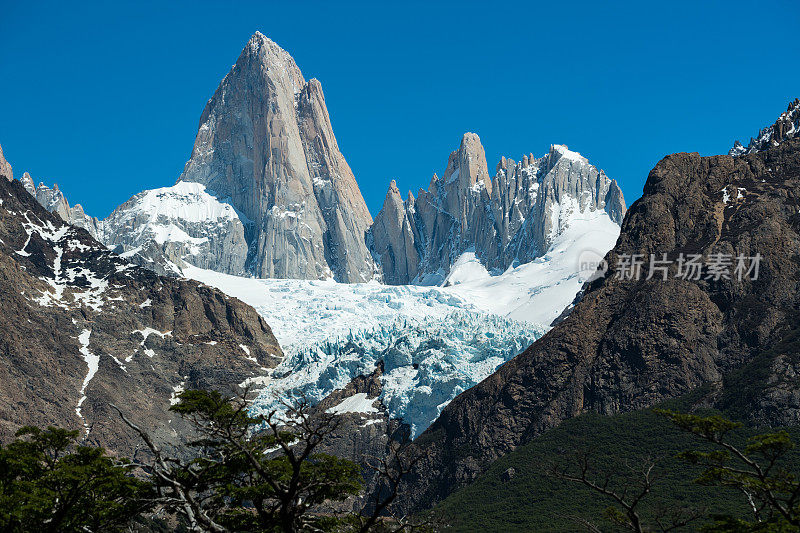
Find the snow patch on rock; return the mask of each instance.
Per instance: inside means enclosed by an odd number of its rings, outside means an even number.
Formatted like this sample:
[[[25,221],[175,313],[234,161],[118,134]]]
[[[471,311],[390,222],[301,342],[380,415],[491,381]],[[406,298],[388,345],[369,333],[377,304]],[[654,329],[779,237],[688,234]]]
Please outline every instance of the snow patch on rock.
[[[376,399],[374,398],[370,399],[367,397],[367,393],[356,393],[354,395],[344,399],[341,403],[327,410],[327,413],[334,414],[356,413],[365,414],[379,413],[379,410],[375,407],[373,405]]]
[[[79,350],[83,357],[87,365],[88,369],[81,388],[79,392],[80,396],[76,406],[76,413],[83,423],[85,430],[85,434],[88,435],[90,429],[82,414],[82,406],[87,398],[86,393],[86,389],[98,370],[100,357],[90,352],[88,347],[90,342],[91,330],[84,329],[78,338],[80,345]]]

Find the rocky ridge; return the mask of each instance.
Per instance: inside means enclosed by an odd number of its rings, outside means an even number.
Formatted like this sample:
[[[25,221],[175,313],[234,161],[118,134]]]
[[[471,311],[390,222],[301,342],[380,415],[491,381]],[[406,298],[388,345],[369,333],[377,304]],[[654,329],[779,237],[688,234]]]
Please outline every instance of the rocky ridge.
[[[728,154],[732,156],[738,156],[752,153],[764,150],[770,147],[776,146],[782,141],[800,136],[800,99],[795,99],[779,117],[774,124],[761,130],[756,138],[751,138],[747,148],[737,139]]]
[[[614,223],[620,224],[627,209],[619,185],[578,154],[561,145],[552,145],[549,152],[540,159],[528,154],[519,162],[503,157],[497,165],[494,180],[489,176],[484,150],[476,133],[465,133],[459,148],[451,153],[442,179],[434,175],[427,190],[420,189],[416,198],[410,193],[404,202],[395,182],[391,184],[382,209],[370,230],[370,245],[381,266],[384,282],[392,284],[420,283],[437,284],[445,282],[452,267],[463,253],[471,250],[488,270],[498,273],[543,256],[555,239],[571,222],[572,217],[590,211],[604,211]]]
[[[83,439],[126,455],[136,455],[139,441],[109,406],[114,403],[164,444],[177,444],[186,430],[181,420],[168,411],[180,390],[197,387],[229,390],[262,377],[282,359],[282,352],[268,325],[250,306],[196,282],[161,277],[125,261],[92,238],[87,231],[67,224],[58,216],[45,210],[27,191],[21,181],[0,179],[0,296],[4,325],[0,334],[0,379],[4,384],[0,398],[0,438],[7,439],[22,425],[53,425],[82,430]]]
[[[27,191],[44,207],[49,211],[58,214],[62,219],[71,225],[85,229],[96,239],[101,239],[103,235],[104,222],[86,214],[80,204],[71,207],[63,193],[55,183],[52,188],[40,182],[38,186],[34,186],[34,182],[29,173],[25,172],[20,180]]]

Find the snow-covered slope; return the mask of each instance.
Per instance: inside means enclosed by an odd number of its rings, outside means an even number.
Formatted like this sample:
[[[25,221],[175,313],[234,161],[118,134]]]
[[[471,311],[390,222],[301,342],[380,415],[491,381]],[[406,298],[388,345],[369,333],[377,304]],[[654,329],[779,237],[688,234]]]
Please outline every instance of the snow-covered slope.
[[[205,186],[198,183],[179,182],[173,186],[143,191],[120,206],[104,221],[101,239],[107,246],[126,256],[136,255],[147,260],[163,263],[165,269],[178,272],[188,263],[199,267],[210,268],[232,274],[243,274],[248,249],[240,216],[234,208],[206,191]]]
[[[569,306],[583,285],[595,272],[606,252],[613,247],[620,233],[620,227],[610,219],[604,210],[588,210],[583,212],[573,211],[562,228],[545,254],[531,262],[510,268],[500,275],[492,276],[476,258],[474,252],[466,252],[456,261],[446,281],[448,292],[462,298],[483,311],[530,323],[550,324]]]

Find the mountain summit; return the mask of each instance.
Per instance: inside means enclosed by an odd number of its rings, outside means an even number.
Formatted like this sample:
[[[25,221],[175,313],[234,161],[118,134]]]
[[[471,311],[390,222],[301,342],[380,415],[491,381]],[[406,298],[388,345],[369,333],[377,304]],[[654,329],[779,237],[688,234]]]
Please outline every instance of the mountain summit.
[[[258,277],[301,278],[312,279],[331,277],[344,282],[368,281],[373,276],[374,266],[363,238],[372,220],[352,172],[339,149],[333,132],[320,83],[315,78],[306,82],[291,55],[257,31],[251,38],[203,111],[192,154],[179,180],[200,183],[218,198],[230,203],[242,216],[248,241],[247,270]]]
[[[622,192],[616,182],[588,162],[586,158],[562,145],[552,145],[548,153],[537,159],[532,154],[524,156],[520,162],[503,157],[497,165],[494,180],[489,176],[484,149],[477,134],[465,133],[458,149],[451,153],[442,179],[434,175],[427,190],[419,190],[416,200],[411,193],[404,204],[394,181],[390,187],[382,210],[377,216],[371,231],[371,246],[380,262],[385,282],[392,284],[416,283],[431,284],[447,283],[465,254],[473,255],[487,270],[497,273],[542,257],[568,228],[591,218],[608,222],[615,229],[621,224],[626,208]],[[597,250],[601,257],[607,249]]]
[[[391,186],[382,210],[373,222],[350,168],[338,148],[319,81],[306,81],[291,55],[262,34],[256,31],[203,110],[191,157],[175,185],[138,193],[102,221],[88,216],[77,205],[71,209],[60,190],[24,180],[25,186],[48,210],[83,228],[126,259],[163,275],[183,275],[188,265],[236,276],[364,282],[374,277],[390,284],[459,285],[467,298],[485,302],[482,292],[493,286],[492,311],[530,322],[550,323],[566,308],[591,272],[579,272],[585,262],[576,255],[589,247],[601,258],[617,238],[625,206],[619,186],[583,157],[565,146],[553,145],[543,157],[525,156],[519,162],[503,157],[491,176],[479,136],[468,132],[449,157],[441,179],[435,174],[427,189],[403,199],[396,185]],[[534,302],[538,294],[548,305]],[[509,290],[497,292],[498,283]]]

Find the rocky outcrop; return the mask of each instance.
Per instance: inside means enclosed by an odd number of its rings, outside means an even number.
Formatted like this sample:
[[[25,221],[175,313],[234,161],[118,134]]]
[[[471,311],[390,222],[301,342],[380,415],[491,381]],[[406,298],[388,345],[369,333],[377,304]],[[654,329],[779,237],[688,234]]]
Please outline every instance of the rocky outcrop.
[[[241,213],[246,224],[249,248],[246,269],[258,277],[317,279],[331,277],[344,282],[366,281],[372,278],[375,268],[363,237],[372,221],[352,172],[338,148],[332,129],[320,83],[315,78],[306,82],[291,56],[259,32],[253,35],[233,67],[223,80],[203,112],[191,159],[187,163],[180,180],[203,184],[220,199],[226,199]]]
[[[69,203],[56,183],[52,188],[40,182],[38,186],[33,189],[33,181],[29,174],[25,172],[21,180],[25,188],[30,194],[36,198],[39,203],[49,211],[58,215],[61,219],[70,224],[80,228],[86,229],[91,235],[97,239],[102,239],[103,231],[103,222],[94,217],[87,215],[80,204],[70,207]]]
[[[5,176],[9,180],[13,180],[13,171],[11,166],[5,158],[2,150],[2,146],[0,146],[0,176]]]
[[[552,243],[574,220],[589,211],[604,211],[613,223],[620,224],[626,209],[622,192],[616,183],[578,154],[560,145],[552,146],[549,153],[539,159],[525,155],[520,163],[504,157],[497,165],[494,180],[489,177],[484,150],[477,135],[466,132],[457,151],[452,152],[442,179],[434,175],[427,190],[420,190],[416,199],[410,193],[407,201],[403,204],[394,182],[370,232],[370,245],[381,265],[384,282],[396,284],[411,283],[436,284],[444,282],[457,259],[469,249],[489,271],[501,272],[512,266],[529,262],[544,255]]]
[[[795,138],[800,136],[800,99],[796,99],[787,106],[787,111],[781,114],[774,124],[761,130],[756,138],[751,138],[747,147],[743,146],[739,140],[735,141],[734,146],[728,153],[732,156],[738,156],[758,152],[777,145],[785,140]]]
[[[55,213],[64,221],[77,227],[85,229],[96,239],[102,239],[103,221],[97,219],[86,214],[80,204],[71,207],[56,183],[52,188],[41,182],[37,187],[28,172],[24,172],[20,180],[25,190],[50,212]],[[0,146],[0,175],[5,175],[13,180],[13,173],[10,165],[2,156],[2,150]]]
[[[666,157],[650,172],[643,194],[626,215],[617,245],[606,257],[612,269],[587,286],[583,298],[564,321],[489,378],[457,397],[446,407],[437,421],[415,442],[425,457],[406,489],[408,508],[425,508],[472,479],[492,461],[568,418],[590,410],[605,414],[644,408],[708,385],[713,392],[733,384],[729,395],[745,406],[739,411],[759,424],[800,424],[797,381],[782,379],[781,357],[796,361],[799,345],[786,340],[796,326],[800,295],[800,139],[790,139],[766,150],[738,157],[677,154]],[[680,254],[701,254],[709,264],[713,254],[762,256],[758,277],[735,275],[736,260],[729,266],[729,276],[716,279],[707,267],[699,280],[676,278]],[[661,258],[664,253],[673,263],[665,281],[658,275],[648,281],[646,265],[640,278],[618,280],[617,269],[630,254]],[[748,368],[756,368],[766,383],[743,394],[730,377]],[[717,405],[727,397],[711,394],[704,404]]]
[[[160,277],[147,270],[133,266],[94,240],[87,231],[66,224],[60,217],[44,209],[27,191],[21,181],[0,180],[0,296],[3,324],[0,334],[0,438],[8,440],[21,425],[52,425],[81,430],[84,440],[126,455],[137,455],[140,441],[109,406],[113,403],[165,445],[176,444],[187,434],[183,421],[168,410],[180,390],[191,388],[235,389],[238,385],[265,376],[283,355],[267,323],[250,307],[218,291],[194,282]]]
[[[381,211],[376,218],[370,230],[372,241],[372,248],[383,268],[383,281],[389,284],[402,284],[417,278],[420,258],[416,245],[420,242],[414,223],[413,212],[406,207],[394,180],[392,181]],[[413,206],[415,200],[410,196],[408,202],[408,206]]]
[[[366,505],[369,510],[374,503],[370,497],[382,479],[375,470],[377,459],[390,456],[393,442],[407,442],[409,438],[409,427],[398,420],[390,419],[386,413],[386,408],[378,398],[382,389],[381,376],[383,372],[383,366],[380,362],[370,374],[358,376],[352,380],[343,388],[335,391],[315,406],[313,413],[334,413],[338,415],[337,426],[322,443],[320,451],[353,461],[361,466],[363,479],[363,490],[360,496],[350,497],[335,506],[341,511],[361,511]]]

